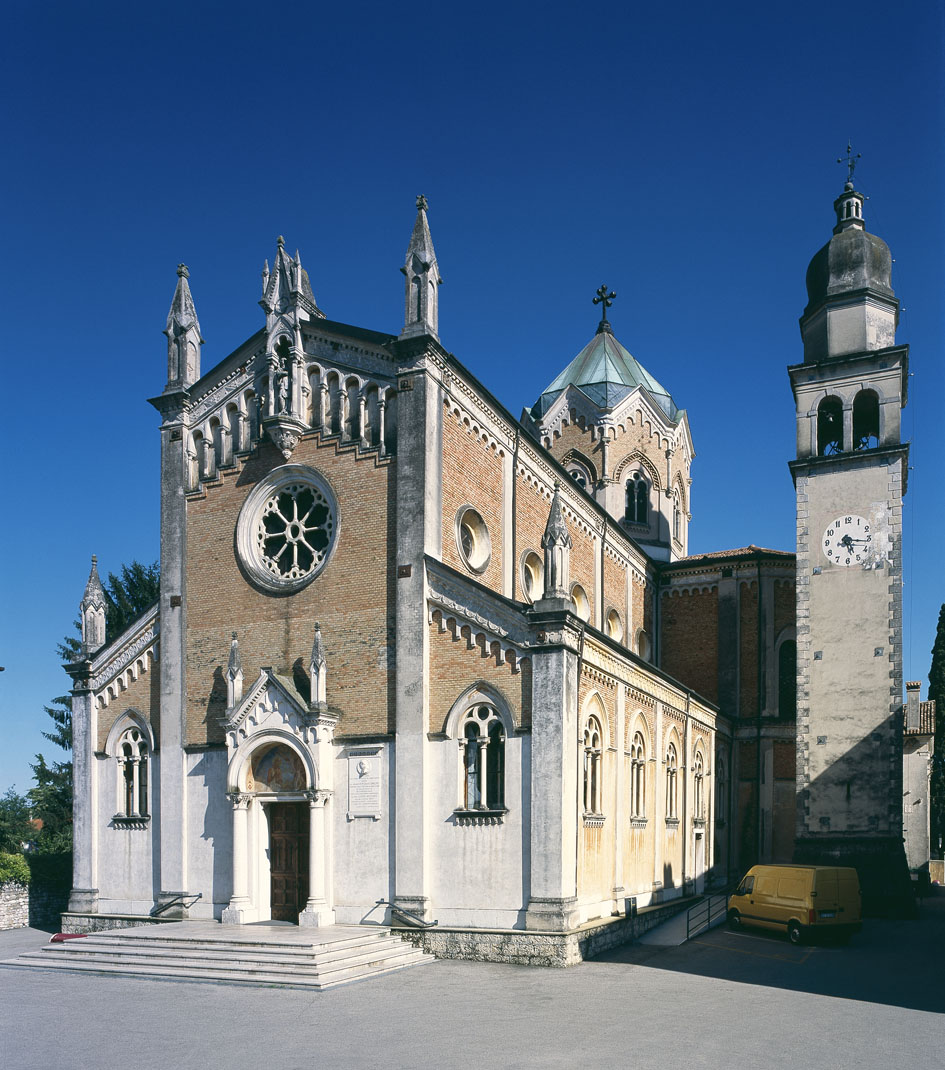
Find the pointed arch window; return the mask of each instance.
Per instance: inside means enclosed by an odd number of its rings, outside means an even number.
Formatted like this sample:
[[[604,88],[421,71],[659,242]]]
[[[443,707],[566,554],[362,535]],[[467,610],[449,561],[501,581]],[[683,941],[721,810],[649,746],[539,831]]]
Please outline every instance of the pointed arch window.
[[[631,746],[631,797],[630,801],[631,817],[638,820],[646,819],[646,797],[645,784],[646,762],[645,743],[642,733],[636,731]]]
[[[673,537],[676,542],[681,542],[682,536],[682,512],[680,498],[678,490],[673,493]]]
[[[693,765],[693,819],[698,820],[705,820],[705,807],[704,784],[705,778],[704,761],[701,752],[697,752]]]
[[[678,821],[678,759],[675,745],[672,741],[667,748],[665,769],[666,783],[666,820],[673,821]]]
[[[146,824],[149,819],[149,805],[148,801],[150,748],[144,733],[133,724],[125,730],[117,741],[116,750],[118,773],[117,810],[112,821],[117,825],[129,825]]]
[[[458,811],[482,811],[505,812],[504,789],[505,765],[505,729],[497,711],[490,705],[475,705],[463,716],[458,727],[462,764],[462,790]]]
[[[721,756],[717,756],[715,765],[716,775],[716,803],[715,816],[716,824],[720,827],[724,826],[727,814],[727,787],[725,777],[725,766],[724,761]]]
[[[586,720],[583,736],[584,759],[583,776],[583,802],[585,815],[600,815],[602,811],[602,785],[601,781],[602,761],[602,742],[603,736],[600,722],[596,716],[592,715]]]
[[[649,484],[642,471],[634,471],[628,478],[625,489],[625,521],[630,524],[645,525],[649,523],[648,507],[649,503]]]

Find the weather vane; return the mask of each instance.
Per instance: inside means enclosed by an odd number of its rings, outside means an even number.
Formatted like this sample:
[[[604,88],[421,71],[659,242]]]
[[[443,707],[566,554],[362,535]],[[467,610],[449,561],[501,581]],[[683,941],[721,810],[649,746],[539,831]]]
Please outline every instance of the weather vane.
[[[603,308],[603,313],[602,317],[603,321],[607,321],[607,308],[611,306],[613,300],[618,295],[613,291],[608,293],[608,289],[606,285],[602,285],[596,292],[597,296],[593,298],[593,305],[602,304]]]
[[[856,161],[860,159],[862,155],[861,153],[852,154],[852,142],[848,140],[847,151],[847,156],[836,159],[838,163],[846,163],[848,170],[848,182],[852,187]]]

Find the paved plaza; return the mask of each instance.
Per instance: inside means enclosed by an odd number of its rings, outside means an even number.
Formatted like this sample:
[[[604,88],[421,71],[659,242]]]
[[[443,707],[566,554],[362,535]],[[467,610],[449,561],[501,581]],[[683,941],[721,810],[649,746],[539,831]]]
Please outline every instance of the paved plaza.
[[[945,1060],[945,895],[925,902],[917,922],[869,921],[849,946],[793,947],[781,937],[716,929],[679,948],[634,944],[566,971],[446,961],[319,993],[212,983],[202,984],[0,968],[0,1062],[6,1070],[128,1070],[190,1070],[259,1066],[294,1068],[510,1067],[756,1068],[940,1068]],[[0,960],[42,945],[49,935],[35,930],[0,932]]]

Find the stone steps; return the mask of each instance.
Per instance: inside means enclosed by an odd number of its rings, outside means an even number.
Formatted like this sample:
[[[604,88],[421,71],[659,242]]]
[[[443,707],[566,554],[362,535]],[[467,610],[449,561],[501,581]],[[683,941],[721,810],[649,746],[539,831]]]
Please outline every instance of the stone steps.
[[[188,932],[188,923],[181,923],[172,934],[169,927],[115,930],[96,933],[83,938],[48,945],[2,964],[8,967],[54,969],[168,979],[274,986],[318,990],[434,961],[433,957],[392,935],[389,929],[373,927],[359,931],[352,926],[338,931],[333,937],[331,929],[314,930],[309,934],[293,928],[260,931],[247,927],[230,936],[230,930],[198,923]]]

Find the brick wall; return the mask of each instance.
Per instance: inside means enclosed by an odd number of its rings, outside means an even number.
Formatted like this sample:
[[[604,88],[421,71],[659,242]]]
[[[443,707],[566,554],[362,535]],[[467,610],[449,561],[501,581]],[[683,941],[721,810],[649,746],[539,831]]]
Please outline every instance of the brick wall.
[[[464,505],[471,505],[481,515],[488,529],[491,542],[491,558],[485,570],[476,576],[479,582],[497,592],[502,591],[502,530],[503,462],[495,447],[482,439],[471,426],[464,423],[448,408],[443,413],[442,503],[443,561],[461,571],[468,571],[457,547],[456,530],[457,515]]]
[[[718,587],[707,589],[662,592],[661,636],[660,641],[661,665],[668,673],[712,702],[718,702]]]
[[[745,718],[758,717],[758,592],[757,581],[739,583],[740,701],[740,715]]]
[[[237,630],[246,690],[264,665],[297,677],[306,672],[316,620],[320,623],[328,667],[328,702],[343,711],[339,735],[385,734],[393,730],[393,574],[391,554],[395,545],[393,525],[394,462],[380,463],[374,454],[362,455],[312,434],[299,441],[291,463],[312,466],[329,482],[339,505],[336,543],[329,562],[314,581],[292,595],[275,595],[258,590],[244,578],[235,553],[235,531],[239,510],[256,483],[285,461],[268,442],[188,502],[187,609],[187,697],[185,743],[198,744],[223,740],[220,720],[226,705],[225,669],[232,631]]]
[[[796,617],[796,606],[795,585],[794,580],[776,580],[774,587],[774,629],[776,638],[784,628],[795,625]]]
[[[486,656],[481,645],[470,649],[466,638],[457,633],[455,638],[449,631],[441,632],[435,622],[430,624],[429,678],[430,682],[429,711],[429,731],[439,733],[445,731],[447,717],[454,703],[468,688],[480,681],[488,684],[501,694],[512,712],[517,727],[528,727],[531,723],[531,663],[529,659],[522,663],[520,672],[514,673],[510,664],[498,665],[494,656]]]
[[[151,669],[141,674],[105,708],[98,711],[98,735],[97,750],[104,751],[108,734],[113,726],[122,715],[129,710],[135,710],[151,723],[157,745],[159,746],[160,685],[159,658],[156,653]]]

